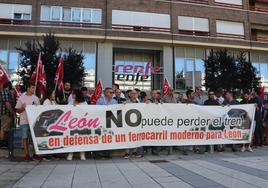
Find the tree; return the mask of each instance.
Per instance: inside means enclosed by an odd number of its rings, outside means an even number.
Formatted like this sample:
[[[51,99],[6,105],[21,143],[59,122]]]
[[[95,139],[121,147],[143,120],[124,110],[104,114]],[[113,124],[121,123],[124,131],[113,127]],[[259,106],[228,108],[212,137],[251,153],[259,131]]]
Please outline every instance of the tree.
[[[204,60],[205,68],[205,84],[206,88],[214,90],[218,87],[218,80],[216,78],[218,77],[219,71],[219,63],[218,63],[216,55],[214,51],[212,50],[211,50],[209,55],[207,59]]]
[[[245,53],[241,52],[239,56],[235,57],[229,53],[227,49],[223,49],[215,51],[211,50],[208,59],[204,60],[205,64],[205,85],[207,89],[215,90],[220,87],[227,90],[231,90],[238,89],[243,90],[251,88],[259,88],[259,78],[257,78],[257,74],[256,70],[249,61],[246,60]]]
[[[54,82],[56,70],[58,66],[60,57],[64,54],[64,66],[65,64],[64,73],[64,81],[70,81],[72,85],[79,86],[82,84],[83,79],[85,75],[85,70],[83,62],[84,58],[82,52],[78,52],[74,49],[70,48],[66,49],[60,48],[60,44],[58,40],[53,33],[48,33],[42,37],[41,43],[38,38],[36,38],[26,42],[24,48],[21,47],[17,48],[21,56],[20,67],[18,74],[21,78],[24,86],[28,81],[36,67],[36,63],[40,52],[42,55],[42,61],[44,65],[46,74],[47,82],[47,87],[54,87]]]
[[[237,88],[243,90],[254,88],[256,90],[258,90],[260,86],[260,78],[257,77],[257,70],[252,64],[250,61],[247,61],[246,54],[243,52],[241,52],[237,58],[237,72],[239,79],[238,78]]]
[[[234,89],[235,85],[235,80],[237,79],[236,72],[235,58],[229,54],[227,50],[225,49],[216,51],[211,50],[209,55],[207,59],[203,61],[205,61],[205,84],[206,88],[210,89],[215,90],[220,87],[224,88],[225,89]]]

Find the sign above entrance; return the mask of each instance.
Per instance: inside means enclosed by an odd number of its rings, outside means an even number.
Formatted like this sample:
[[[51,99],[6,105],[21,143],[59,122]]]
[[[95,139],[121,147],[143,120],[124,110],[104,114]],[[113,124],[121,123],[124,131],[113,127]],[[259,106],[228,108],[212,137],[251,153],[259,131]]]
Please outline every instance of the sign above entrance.
[[[139,82],[149,81],[151,80],[151,76],[154,74],[160,73],[162,69],[162,67],[158,66],[151,66],[154,64],[151,62],[145,63],[143,62],[139,63],[135,62],[135,65],[127,64],[122,64],[118,63],[114,68],[115,78],[117,81],[130,81],[135,85]]]

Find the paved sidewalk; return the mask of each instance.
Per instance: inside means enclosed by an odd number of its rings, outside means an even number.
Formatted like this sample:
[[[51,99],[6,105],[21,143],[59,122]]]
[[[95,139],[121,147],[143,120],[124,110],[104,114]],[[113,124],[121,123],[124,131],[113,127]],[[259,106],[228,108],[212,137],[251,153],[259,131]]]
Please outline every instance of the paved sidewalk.
[[[6,159],[0,159],[0,188],[12,187],[13,188],[36,188],[40,187],[49,188],[78,188],[82,187],[99,188],[126,188],[130,187],[147,188],[175,187],[180,188],[188,188],[192,187],[211,188],[231,187],[236,188],[268,187],[268,146],[261,149],[257,149],[252,153],[247,152],[243,153],[239,152],[235,153],[229,152],[198,155],[200,154],[191,154],[187,156],[183,156],[178,153],[171,155],[147,156],[140,159],[130,159],[114,158],[110,160],[94,160],[90,159],[86,161],[75,160],[70,162],[65,160],[40,162],[11,162]]]

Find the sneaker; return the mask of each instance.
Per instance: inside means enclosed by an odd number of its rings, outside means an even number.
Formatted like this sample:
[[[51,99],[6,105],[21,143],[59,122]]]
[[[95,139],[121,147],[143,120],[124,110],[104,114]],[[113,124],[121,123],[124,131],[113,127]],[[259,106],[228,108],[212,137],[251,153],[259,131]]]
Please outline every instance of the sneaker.
[[[140,158],[143,156],[141,155],[136,152],[135,151],[132,155],[133,157]]]
[[[234,147],[232,147],[232,152],[237,152],[237,149]]]
[[[34,161],[41,161],[41,157],[35,154],[34,154],[32,158]]]
[[[72,161],[73,159],[73,153],[69,153],[67,157],[67,159],[68,161]]]
[[[28,155],[27,154],[24,158],[24,161],[32,161],[32,158]]]
[[[252,148],[249,146],[248,145],[247,151],[249,152],[253,152]]]
[[[127,153],[124,154],[124,159],[129,159],[129,154]]]
[[[244,145],[243,147],[242,145],[241,152],[245,152],[246,149]]]
[[[182,155],[188,155],[188,152],[185,150],[183,150],[182,153]]]
[[[80,152],[80,158],[83,162],[84,161],[86,160],[85,153],[86,152]]]

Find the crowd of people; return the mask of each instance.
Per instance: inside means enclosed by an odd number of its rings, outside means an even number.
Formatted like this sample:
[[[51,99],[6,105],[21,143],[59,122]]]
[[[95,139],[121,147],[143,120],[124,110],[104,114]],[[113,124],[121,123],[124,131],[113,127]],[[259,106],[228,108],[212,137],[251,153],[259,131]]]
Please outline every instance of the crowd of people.
[[[254,128],[254,135],[252,143],[245,145],[231,145],[230,147],[234,153],[239,150],[242,152],[248,151],[253,152],[252,147],[261,147],[268,144],[268,101],[264,100],[253,90],[244,91],[242,95],[238,92],[226,91],[220,88],[215,91],[209,90],[206,95],[201,86],[194,90],[188,89],[184,95],[180,93],[176,93],[171,86],[168,90],[168,94],[162,97],[160,92],[153,88],[150,93],[142,91],[138,89],[123,91],[120,90],[119,85],[115,84],[111,87],[104,88],[103,94],[96,102],[97,105],[109,105],[135,103],[183,103],[201,105],[226,105],[249,104],[255,104],[256,110]],[[24,151],[26,161],[33,160],[41,160],[40,156],[36,155],[30,156],[29,148],[30,134],[29,124],[25,110],[27,105],[72,105],[76,106],[83,105],[93,105],[91,101],[92,90],[85,87],[73,89],[70,82],[65,82],[63,91],[57,93],[52,89],[47,89],[46,94],[41,100],[35,94],[35,85],[30,82],[27,86],[26,92],[22,94],[18,99],[15,99],[15,93],[13,87],[5,87],[0,83],[0,119],[1,123],[0,130],[0,148],[3,149],[8,147],[8,135],[14,121],[14,117],[19,113],[19,126],[21,130],[22,144]],[[135,157],[142,157],[150,152],[154,155],[158,155],[161,150],[167,150],[168,153],[172,152],[173,147],[147,147],[128,149],[124,151],[124,158]],[[189,150],[190,151],[201,154],[211,151],[223,152],[229,146],[223,145],[217,145],[215,146],[185,146],[179,147],[183,155],[188,155]],[[99,151],[97,152],[90,152],[94,158],[111,158],[111,151]],[[86,152],[80,152],[80,160],[86,160]],[[67,156],[67,160],[72,160],[74,154],[70,152]]]

